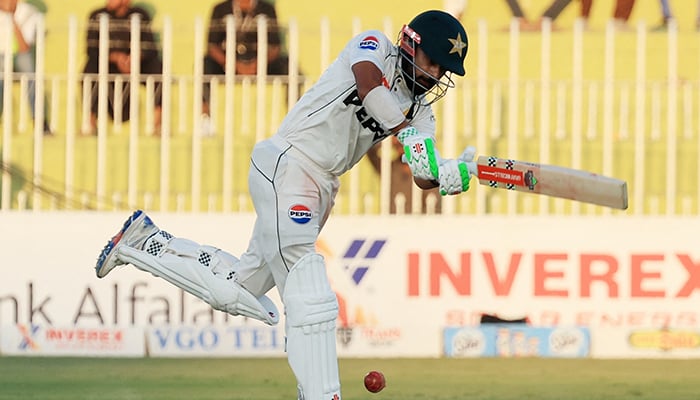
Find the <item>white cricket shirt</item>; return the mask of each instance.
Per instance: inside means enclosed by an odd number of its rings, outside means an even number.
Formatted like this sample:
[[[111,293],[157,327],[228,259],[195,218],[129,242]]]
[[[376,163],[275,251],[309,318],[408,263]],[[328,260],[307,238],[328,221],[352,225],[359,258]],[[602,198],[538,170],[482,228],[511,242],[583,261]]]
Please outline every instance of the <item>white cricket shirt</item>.
[[[385,85],[389,88],[404,114],[408,113],[413,103],[413,98],[397,66],[398,49],[384,34],[376,30],[370,30],[360,34],[352,39],[314,85],[301,97],[282,122],[277,134],[315,163],[322,169],[338,177],[359,162],[372,145],[388,137],[391,131],[382,126],[367,113],[358,96],[355,81],[351,66],[360,61],[371,61],[383,72]],[[432,107],[415,105],[411,123],[417,130],[433,137],[435,136],[435,122]]]

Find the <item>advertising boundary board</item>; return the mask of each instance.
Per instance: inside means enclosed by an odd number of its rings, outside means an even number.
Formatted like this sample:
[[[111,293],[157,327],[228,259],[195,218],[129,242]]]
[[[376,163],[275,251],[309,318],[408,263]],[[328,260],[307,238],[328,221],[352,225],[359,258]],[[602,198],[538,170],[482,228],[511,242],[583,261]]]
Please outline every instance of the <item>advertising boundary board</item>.
[[[339,300],[338,341],[339,355],[439,357],[443,352],[442,336],[445,326],[477,326],[483,313],[509,318],[527,318],[534,327],[580,326],[591,329],[591,357],[636,355],[640,352],[624,350],[622,355],[602,341],[595,331],[601,328],[617,330],[672,329],[700,332],[700,253],[694,240],[700,228],[699,218],[652,218],[617,216],[559,217],[386,216],[332,216],[318,240],[317,251],[325,257],[329,278]],[[54,213],[12,212],[0,214],[0,266],[3,278],[0,284],[0,326],[17,324],[81,328],[139,327],[144,328],[193,326],[260,327],[264,324],[214,311],[206,304],[167,283],[130,266],[120,267],[103,279],[95,278],[94,265],[98,252],[131,212],[58,212]],[[249,214],[153,214],[154,221],[171,234],[216,246],[239,256],[246,247],[255,217]],[[278,293],[273,289],[268,294],[281,309]]]
[[[531,327],[524,324],[516,324],[500,325],[490,324],[477,327],[449,327],[445,329],[444,336],[445,356],[454,358],[473,357],[500,357],[504,358],[515,357],[577,358],[589,357],[590,348],[590,333],[588,328],[568,327]]]
[[[144,357],[146,353],[145,339],[143,329],[134,327],[100,327],[86,328],[74,326],[55,326],[18,324],[0,326],[0,354],[15,356],[88,356],[111,357]]]

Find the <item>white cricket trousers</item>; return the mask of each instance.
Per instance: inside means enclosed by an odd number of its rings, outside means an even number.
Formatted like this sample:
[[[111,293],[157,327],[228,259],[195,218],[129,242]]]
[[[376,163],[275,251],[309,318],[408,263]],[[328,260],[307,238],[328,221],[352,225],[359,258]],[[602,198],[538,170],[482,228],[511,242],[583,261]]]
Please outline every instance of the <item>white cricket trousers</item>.
[[[248,248],[241,256],[237,271],[237,281],[254,295],[258,296],[264,294],[275,285],[281,296],[284,291],[287,275],[289,271],[304,254],[316,252],[315,243],[332,209],[339,185],[339,181],[337,177],[323,170],[278,135],[256,144],[252,152],[248,184],[257,217]]]

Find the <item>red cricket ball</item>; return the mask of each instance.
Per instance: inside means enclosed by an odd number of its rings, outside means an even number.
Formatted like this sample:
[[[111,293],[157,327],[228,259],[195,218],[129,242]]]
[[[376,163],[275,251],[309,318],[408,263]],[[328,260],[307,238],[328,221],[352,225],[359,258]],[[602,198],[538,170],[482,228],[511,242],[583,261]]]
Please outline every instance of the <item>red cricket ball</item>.
[[[377,371],[370,371],[365,375],[364,379],[364,383],[365,387],[368,391],[373,393],[377,393],[384,389],[386,385],[386,381],[384,376],[381,372]]]

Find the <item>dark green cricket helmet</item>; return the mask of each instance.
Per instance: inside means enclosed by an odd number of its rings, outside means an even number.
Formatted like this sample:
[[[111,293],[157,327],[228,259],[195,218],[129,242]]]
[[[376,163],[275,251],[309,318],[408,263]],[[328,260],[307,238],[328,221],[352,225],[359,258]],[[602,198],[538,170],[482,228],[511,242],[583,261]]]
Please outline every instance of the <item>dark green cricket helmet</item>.
[[[460,22],[450,14],[440,10],[430,10],[417,15],[411,22],[403,27],[400,33],[398,43],[400,56],[398,60],[398,66],[416,100],[423,104],[431,104],[444,96],[449,88],[456,87],[451,77],[452,73],[465,76],[464,62],[467,53],[468,41],[466,31]],[[416,53],[419,48],[434,62],[445,72],[442,76],[433,76],[416,64]]]
[[[416,43],[432,60],[445,69],[461,76],[465,76],[464,62],[468,48],[468,39],[465,29],[457,19],[448,13],[440,10],[430,10],[417,15],[407,26],[418,35],[412,38]]]

